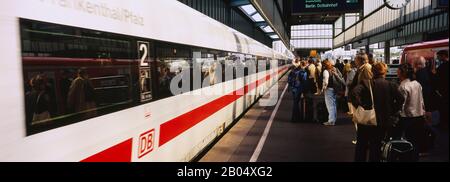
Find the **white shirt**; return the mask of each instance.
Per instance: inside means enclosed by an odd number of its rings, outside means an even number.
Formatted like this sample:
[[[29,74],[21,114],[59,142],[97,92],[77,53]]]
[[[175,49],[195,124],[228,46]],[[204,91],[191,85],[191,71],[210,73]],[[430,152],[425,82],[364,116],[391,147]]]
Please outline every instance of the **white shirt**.
[[[425,115],[425,106],[424,104],[421,84],[416,81],[411,81],[408,79],[402,81],[399,87],[399,90],[402,96],[404,97],[405,101],[402,107],[401,114],[400,112],[401,117],[420,117]]]
[[[327,89],[329,81],[330,73],[329,74],[328,70],[324,70],[323,75],[323,90]]]

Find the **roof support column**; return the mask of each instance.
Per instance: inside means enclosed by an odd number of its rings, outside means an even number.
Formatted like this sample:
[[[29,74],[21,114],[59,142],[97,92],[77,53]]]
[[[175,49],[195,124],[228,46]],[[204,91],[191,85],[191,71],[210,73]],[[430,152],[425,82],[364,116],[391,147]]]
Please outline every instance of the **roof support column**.
[[[368,45],[365,45],[365,53],[368,54],[370,53],[370,44],[366,44]]]
[[[389,41],[385,41],[384,44],[384,51],[385,59],[384,59],[386,64],[390,64],[391,63],[390,60],[390,46],[391,48],[390,43],[390,41],[388,40]]]

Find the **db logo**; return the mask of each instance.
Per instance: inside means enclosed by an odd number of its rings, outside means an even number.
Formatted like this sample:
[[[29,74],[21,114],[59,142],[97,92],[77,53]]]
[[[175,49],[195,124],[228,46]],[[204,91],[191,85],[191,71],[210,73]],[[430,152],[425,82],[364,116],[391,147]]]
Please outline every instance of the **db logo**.
[[[143,157],[152,151],[154,147],[154,142],[155,130],[153,129],[140,135],[139,140],[138,157],[138,158],[142,158]]]

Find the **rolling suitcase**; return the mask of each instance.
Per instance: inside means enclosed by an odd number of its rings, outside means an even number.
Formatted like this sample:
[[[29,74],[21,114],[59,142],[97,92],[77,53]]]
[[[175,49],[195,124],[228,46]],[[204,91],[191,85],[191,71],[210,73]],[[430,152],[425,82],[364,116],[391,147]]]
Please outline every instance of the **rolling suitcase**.
[[[314,121],[320,123],[328,122],[328,116],[329,116],[327,107],[326,106],[324,99],[323,101],[319,102],[318,103],[315,108],[317,111],[315,114]]]
[[[306,120],[312,122],[316,122],[320,123],[327,122],[328,120],[328,112],[326,107],[325,100],[323,95],[319,95],[307,94],[306,97],[305,112]]]

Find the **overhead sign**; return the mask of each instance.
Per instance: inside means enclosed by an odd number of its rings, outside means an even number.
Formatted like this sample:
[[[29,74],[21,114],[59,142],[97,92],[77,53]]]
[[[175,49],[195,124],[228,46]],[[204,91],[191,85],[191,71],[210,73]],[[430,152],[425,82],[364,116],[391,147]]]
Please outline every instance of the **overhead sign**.
[[[433,0],[432,2],[432,6],[434,9],[439,8],[448,8],[449,4],[449,0]]]
[[[358,12],[362,10],[363,6],[363,1],[365,0],[293,0],[293,13],[296,14],[320,13],[335,12]]]

